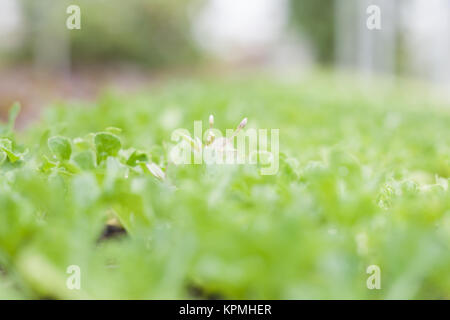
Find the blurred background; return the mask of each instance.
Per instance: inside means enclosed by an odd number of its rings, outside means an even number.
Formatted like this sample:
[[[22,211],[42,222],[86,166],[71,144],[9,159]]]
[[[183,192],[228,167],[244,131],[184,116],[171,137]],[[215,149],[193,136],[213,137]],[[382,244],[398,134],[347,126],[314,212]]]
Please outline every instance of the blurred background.
[[[222,75],[263,69],[278,75],[283,79],[298,78],[317,69],[355,73],[369,78],[382,76],[387,78],[410,77],[446,88],[450,81],[450,2],[446,0],[251,0],[240,1],[220,0],[129,0],[125,2],[117,0],[0,0],[0,114],[2,118],[13,101],[21,101],[25,111],[20,123],[26,123],[37,115],[42,107],[55,99],[92,99],[103,89],[110,86],[123,90],[134,89],[175,76],[195,76],[205,74]],[[81,30],[66,29],[67,7],[74,4],[81,8]],[[370,5],[377,5],[381,10],[381,30],[370,30],[365,26],[369,15],[366,11]]]

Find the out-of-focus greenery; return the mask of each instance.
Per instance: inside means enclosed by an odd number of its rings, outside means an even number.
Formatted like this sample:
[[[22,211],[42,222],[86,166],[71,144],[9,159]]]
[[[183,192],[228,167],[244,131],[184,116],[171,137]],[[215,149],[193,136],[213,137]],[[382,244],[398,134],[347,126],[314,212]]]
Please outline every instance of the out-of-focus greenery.
[[[11,130],[14,117],[1,129],[0,212],[0,298],[182,298],[199,297],[296,299],[307,298],[450,298],[450,201],[448,185],[450,174],[450,113],[419,87],[361,90],[354,82],[328,77],[311,78],[296,84],[282,84],[262,78],[236,81],[182,80],[131,97],[108,92],[94,105],[65,104],[50,109],[40,123],[19,135]],[[227,166],[187,165],[176,166],[167,162],[172,130],[181,126],[193,132],[193,120],[203,120],[205,128],[210,113],[215,115],[218,129],[233,128],[246,115],[249,128],[280,128],[280,171],[274,176],[261,176],[256,165]],[[127,228],[127,236],[98,241],[108,219],[115,217]],[[370,264],[381,267],[381,290],[368,290],[366,269]],[[81,290],[67,290],[68,265],[78,265],[81,269]],[[151,162],[159,165],[168,177],[164,180],[157,179],[146,168]]]
[[[319,61],[327,64],[333,62],[335,50],[335,15],[336,5],[335,0],[292,0],[290,3],[291,20],[293,25],[299,29],[303,34],[312,44]]]
[[[26,35],[23,47],[18,49],[17,56],[30,59],[38,32],[45,32],[47,37],[52,38],[52,33],[57,32],[59,38],[62,31],[69,37],[71,61],[75,64],[85,64],[117,62],[131,62],[154,68],[166,66],[188,65],[198,60],[199,53],[191,37],[189,17],[189,9],[196,4],[198,0],[179,1],[175,0],[130,0],[125,2],[118,0],[76,0],[72,1],[62,0],[55,5],[54,1],[38,2],[31,0],[21,0],[24,7]],[[67,6],[76,4],[81,8],[81,30],[65,31],[66,26],[65,21],[70,16],[66,12]]]

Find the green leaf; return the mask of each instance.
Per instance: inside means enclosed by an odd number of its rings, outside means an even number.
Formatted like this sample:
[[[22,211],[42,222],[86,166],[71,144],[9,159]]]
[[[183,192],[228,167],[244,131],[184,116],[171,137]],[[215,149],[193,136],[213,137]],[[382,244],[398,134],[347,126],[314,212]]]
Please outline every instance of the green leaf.
[[[16,120],[21,108],[19,103],[15,102],[17,103],[14,103],[9,112],[8,122],[8,126],[7,128],[8,132],[12,132],[13,131]]]
[[[41,149],[43,149],[47,146],[48,140],[50,136],[50,129],[46,129],[42,134],[39,141],[39,145]]]
[[[88,138],[82,138],[78,137],[73,140],[73,142],[75,146],[78,150],[88,150],[91,146],[91,144]]]
[[[11,163],[15,163],[17,160],[21,159],[21,154],[17,153],[14,153],[12,150],[12,142],[10,139],[2,138],[4,139],[0,139],[0,150],[2,150],[7,155],[9,160]]]
[[[0,165],[3,164],[4,161],[6,160],[7,156],[5,152],[4,151],[0,151]]]
[[[20,160],[20,155],[16,154],[9,150],[3,148],[3,151],[7,154],[8,158],[9,159],[11,163],[15,163],[16,161]]]
[[[57,163],[53,162],[50,160],[45,156],[43,156],[43,161],[40,167],[40,170],[44,172],[48,172],[49,171],[57,166]]]
[[[2,138],[1,140],[0,138],[0,148],[10,150],[12,150],[12,142],[11,140],[6,138]]]
[[[80,172],[80,171],[79,167],[72,163],[68,161],[61,161],[59,165],[60,168],[64,168],[67,172],[72,173],[76,173]]]
[[[56,136],[51,138],[48,141],[48,146],[52,153],[60,160],[69,160],[72,152],[72,149],[70,141],[67,137]]]
[[[95,145],[97,154],[97,158],[99,162],[105,159],[109,156],[116,156],[121,148],[121,143],[120,139],[116,136],[112,134],[104,132],[96,133],[94,140]]]
[[[101,192],[97,182],[94,175],[90,173],[82,173],[74,178],[72,182],[72,190],[75,202],[79,207],[86,207],[90,205],[95,202],[100,195]]]
[[[87,151],[83,151],[77,154],[73,157],[73,160],[81,169],[86,170],[91,170],[95,168],[95,156],[93,152],[88,150]]]
[[[118,135],[123,132],[121,128],[113,127],[109,127],[105,129],[105,131],[112,134]]]
[[[148,157],[146,153],[139,151],[135,150],[130,156],[127,161],[126,164],[130,166],[135,166],[140,163],[143,163],[148,162]]]

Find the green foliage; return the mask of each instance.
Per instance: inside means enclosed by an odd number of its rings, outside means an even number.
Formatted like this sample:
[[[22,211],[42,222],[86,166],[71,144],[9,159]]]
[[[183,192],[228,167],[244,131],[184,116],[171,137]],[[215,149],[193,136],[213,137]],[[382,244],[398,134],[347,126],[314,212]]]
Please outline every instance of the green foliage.
[[[97,154],[99,161],[106,159],[109,156],[116,156],[121,148],[121,144],[120,139],[116,136],[112,134],[106,133],[97,133],[94,138],[95,145]]]
[[[20,111],[20,105],[19,103],[15,103],[11,108],[8,115],[8,122],[5,124],[0,124],[0,135],[4,136],[8,136],[12,133],[16,119]]]
[[[333,61],[335,50],[335,38],[336,28],[335,24],[336,0],[295,0],[290,2],[291,23],[300,30],[303,34],[312,44],[316,52],[319,61],[325,63],[329,63]]]
[[[129,0],[125,2],[120,0],[72,0],[60,0],[56,3],[49,1],[19,0],[24,10],[24,44],[14,53],[11,58],[27,60],[32,59],[36,38],[57,39],[66,36],[70,45],[70,57],[73,65],[85,65],[119,63],[132,63],[155,69],[169,66],[190,65],[198,60],[199,53],[194,42],[191,37],[188,16],[188,8],[195,4],[197,0],[180,1],[176,0]],[[65,9],[70,5],[78,5],[81,10],[81,29],[64,33],[66,20],[69,16]]]
[[[53,137],[48,140],[48,144],[49,148],[54,155],[54,156],[60,160],[69,160],[71,155],[72,151],[70,140],[64,137],[56,136],[57,137]]]
[[[380,88],[362,90],[352,81],[328,76],[310,78],[300,84],[282,84],[262,78],[233,81],[181,81],[131,96],[104,94],[92,109],[79,105],[63,105],[48,109],[42,121],[24,132],[2,134],[0,160],[0,298],[103,298],[122,299],[198,298],[194,292],[203,292],[202,299],[212,294],[225,298],[270,298],[274,299],[327,298],[450,298],[450,200],[448,187],[450,175],[450,114],[422,88],[409,85],[392,90]],[[194,120],[202,120],[206,129],[209,114],[214,114],[217,129],[234,128],[243,117],[248,117],[248,127],[280,129],[280,169],[274,176],[261,176],[257,165],[175,165],[168,160],[172,131],[177,128],[186,128],[192,133]],[[100,240],[107,221],[117,221],[128,231],[124,237]],[[373,263],[381,268],[381,290],[368,290],[366,268]],[[67,290],[67,270],[71,264],[81,267],[81,290]],[[165,178],[153,174],[150,168],[160,170]]]

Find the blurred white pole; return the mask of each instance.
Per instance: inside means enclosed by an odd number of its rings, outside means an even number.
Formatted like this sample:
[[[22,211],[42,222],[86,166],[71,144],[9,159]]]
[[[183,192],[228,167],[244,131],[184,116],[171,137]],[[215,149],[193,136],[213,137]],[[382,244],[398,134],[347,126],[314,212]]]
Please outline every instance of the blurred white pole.
[[[13,47],[21,42],[21,37],[19,36],[19,32],[22,21],[20,13],[20,9],[18,3],[14,0],[0,0],[0,49]]]
[[[66,1],[42,0],[37,1],[31,1],[34,18],[31,22],[34,27],[34,40],[33,44],[34,64],[35,69],[39,72],[54,71],[66,74],[70,73],[70,47],[69,36],[65,21],[66,17]]]
[[[387,0],[337,0],[336,15],[336,40],[337,64],[341,67],[350,67],[369,75],[380,72],[392,75],[395,71],[396,42],[396,6],[395,1]],[[370,5],[375,5],[379,7],[381,11],[381,30],[369,30],[366,24],[369,17],[366,10]]]
[[[285,28],[288,17],[288,0],[245,0],[241,1],[227,0],[208,0],[198,15],[194,16],[194,23],[193,27],[194,35],[201,46],[208,51],[225,60],[238,60],[251,56],[265,54],[276,46],[277,42],[285,31]]]
[[[336,62],[338,67],[343,69],[355,67],[357,42],[357,33],[355,27],[355,22],[357,18],[357,7],[358,0],[336,0],[335,15],[335,42]]]
[[[410,0],[406,5],[405,13],[402,18],[403,26],[407,37],[406,42],[410,63],[412,73],[441,84],[450,84],[450,1],[446,0]]]

